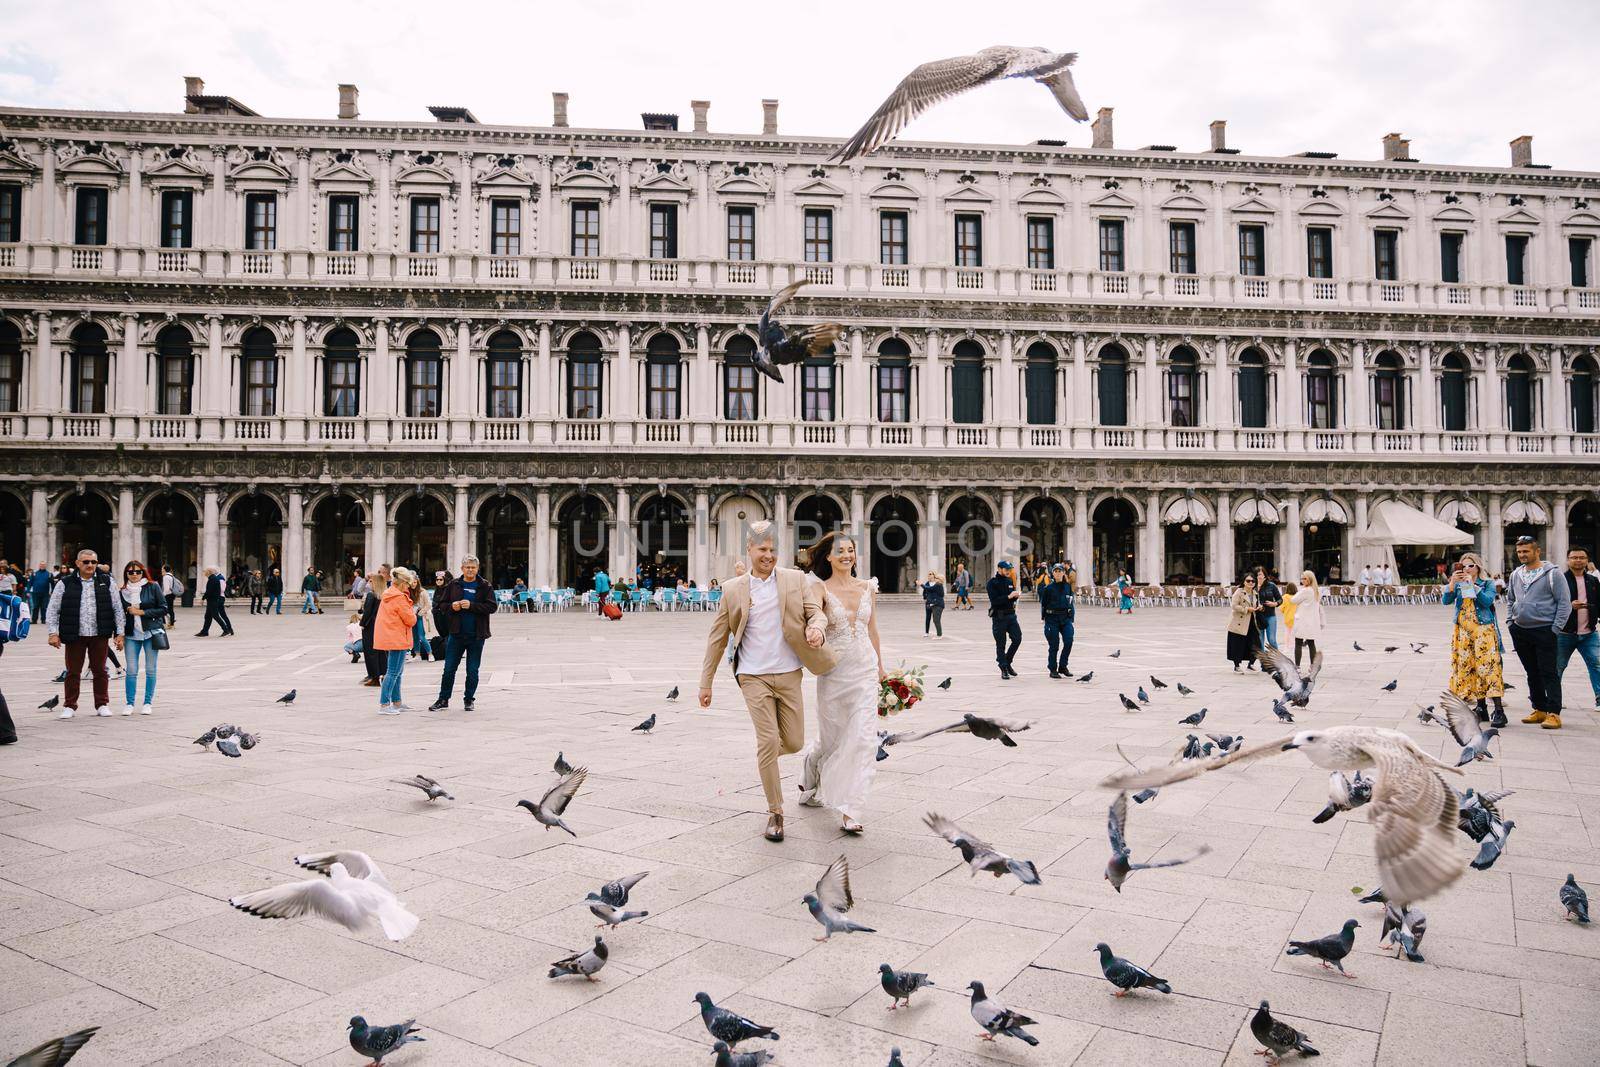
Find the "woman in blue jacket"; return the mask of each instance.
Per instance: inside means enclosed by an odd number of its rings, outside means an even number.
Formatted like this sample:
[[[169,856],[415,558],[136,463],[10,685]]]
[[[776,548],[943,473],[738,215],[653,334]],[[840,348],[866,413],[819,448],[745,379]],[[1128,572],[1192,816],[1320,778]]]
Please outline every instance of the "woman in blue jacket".
[[[1451,666],[1450,691],[1463,699],[1474,703],[1481,717],[1488,713],[1486,703],[1493,703],[1491,724],[1500,728],[1507,724],[1503,706],[1504,689],[1502,648],[1495,609],[1496,589],[1487,576],[1481,558],[1475,553],[1465,553],[1449,578],[1449,585],[1442,598],[1444,604],[1452,607],[1454,617]]]
[[[942,578],[936,571],[930,571],[920,587],[925,606],[924,629],[925,637],[929,634],[930,626],[936,629],[936,638],[942,638],[942,615],[945,605],[945,593]]]

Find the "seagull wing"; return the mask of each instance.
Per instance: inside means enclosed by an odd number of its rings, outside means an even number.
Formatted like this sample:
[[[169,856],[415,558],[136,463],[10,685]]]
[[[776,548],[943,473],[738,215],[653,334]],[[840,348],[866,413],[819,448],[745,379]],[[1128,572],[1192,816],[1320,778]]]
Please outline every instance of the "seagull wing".
[[[1455,851],[1459,807],[1455,793],[1434,770],[1409,749],[1386,738],[1374,738],[1362,744],[1363,751],[1374,761],[1376,772],[1372,801],[1375,851],[1379,877],[1389,899],[1408,904],[1420,901],[1452,883],[1466,869],[1466,858]]]
[[[1211,760],[1192,760],[1181,763],[1164,765],[1141,771],[1126,771],[1111,775],[1100,783],[1102,788],[1122,790],[1164,786],[1196,777],[1204,773],[1237,763],[1248,762],[1276,754],[1283,750],[1283,746],[1292,740],[1294,735],[1285,735],[1275,739],[1240,748],[1233,752]]]
[[[1461,698],[1448,690],[1440,693],[1440,704],[1445,724],[1458,744],[1464,747],[1470,744],[1478,734],[1476,715],[1472,708]]]
[[[849,882],[849,867],[847,858],[842,855],[824,871],[816,884],[816,894],[820,902],[830,908],[841,911],[847,910],[854,905]]]
[[[363,852],[352,850],[341,850],[295,856],[295,864],[331,877],[331,866],[335,863],[342,863],[352,878],[369,880],[393,892],[392,887],[385,877],[381,869],[371,857]]]
[[[1086,121],[1089,116],[1086,108],[1076,89],[1070,70],[1064,67],[1056,73],[1037,80],[1048,88],[1064,111],[1078,121]],[[1069,63],[1076,58],[1074,54],[1069,59]]]
[[[1300,676],[1291,659],[1278,650],[1268,647],[1261,651],[1260,656],[1274,680],[1285,693],[1298,686],[1301,680]]]
[[[1109,808],[1107,825],[1110,848],[1114,854],[1119,853],[1124,854],[1129,852],[1125,837],[1125,827],[1127,816],[1127,793],[1124,791],[1119,793]]]
[[[556,816],[563,814],[571,800],[586,778],[588,768],[580,767],[561,779],[546,792],[539,805],[541,809]]]
[[[763,316],[764,318],[773,315],[793,298],[799,290],[808,283],[808,279],[800,279],[786,286],[773,296]]]
[[[259,917],[290,919],[312,914],[334,921],[352,930],[358,930],[367,922],[369,915],[368,900],[327,879],[318,879],[289,883],[230,899],[230,905]]]
[[[894,138],[908,123],[934,104],[1003,76],[1008,62],[1006,56],[977,54],[934,61],[920,65],[907,75],[852,138],[830,158],[843,162],[875,150]]]

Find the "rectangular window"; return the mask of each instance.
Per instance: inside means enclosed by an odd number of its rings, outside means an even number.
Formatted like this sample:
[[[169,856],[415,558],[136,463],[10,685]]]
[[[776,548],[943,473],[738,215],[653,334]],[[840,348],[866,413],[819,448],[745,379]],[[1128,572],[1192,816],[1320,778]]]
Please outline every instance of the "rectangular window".
[[[248,417],[273,417],[276,413],[276,381],[277,359],[269,357],[253,357],[242,360],[243,384],[244,393],[241,406],[241,415]]]
[[[1057,370],[1054,363],[1040,360],[1030,360],[1025,369],[1026,421],[1031,425],[1054,425],[1056,421]]]
[[[499,256],[520,256],[522,230],[520,201],[512,199],[493,199],[491,203],[492,226],[490,255]]]
[[[905,265],[908,261],[908,216],[906,212],[886,211],[880,214],[880,263],[884,265]]]
[[[727,258],[731,261],[753,261],[755,257],[755,208],[751,206],[730,206],[727,212],[727,237],[728,245]]]
[[[879,364],[878,374],[879,421],[887,423],[909,423],[910,375],[910,365],[899,363]]]
[[[1334,428],[1334,396],[1335,380],[1330,371],[1319,373],[1314,371],[1306,377],[1309,427],[1314,430],[1330,430]]]
[[[757,417],[757,383],[755,367],[746,360],[728,362],[724,364],[725,404],[725,419],[732,421],[754,421]]]
[[[158,410],[160,414],[172,416],[183,416],[191,414],[192,381],[193,360],[186,356],[165,356],[160,359],[160,389]]]
[[[342,418],[353,418],[359,414],[359,391],[360,363],[358,358],[346,356],[328,358],[325,363],[326,390],[324,411],[327,417]]]
[[[599,360],[575,360],[568,361],[568,414],[571,419],[597,419],[601,417],[601,381],[602,365]]]
[[[410,203],[410,252],[417,254],[437,254],[441,251],[440,202],[437,197],[412,197]]]
[[[1102,219],[1099,223],[1099,269],[1104,272],[1121,272],[1125,270],[1124,247],[1124,224],[1122,220]]]
[[[1506,280],[1508,285],[1522,286],[1526,284],[1526,256],[1529,239],[1526,235],[1511,234],[1505,236],[1506,270]]]
[[[1239,272],[1241,276],[1252,277],[1265,277],[1265,227],[1257,224],[1239,225]]]
[[[835,403],[834,396],[836,363],[831,362],[803,363],[801,372],[802,382],[802,420],[810,422],[833,422]]]
[[[512,358],[498,358],[487,361],[487,400],[486,413],[489,418],[510,419],[519,417],[521,413],[521,384],[520,380],[521,360]]]
[[[646,418],[656,420],[675,420],[679,418],[679,382],[681,363],[675,359],[670,361],[647,363],[647,403]]]
[[[600,206],[598,202],[582,201],[574,201],[571,206],[572,256],[577,257],[598,257],[600,253]]]
[[[1441,283],[1457,284],[1462,281],[1462,254],[1464,242],[1464,234],[1458,233],[1441,233],[1440,241]]]
[[[1321,279],[1333,278],[1333,232],[1331,228],[1323,227],[1307,227],[1307,273],[1310,278]]]
[[[975,214],[958,214],[954,216],[955,228],[955,265],[959,267],[982,267],[982,216]]]
[[[1264,367],[1257,365],[1240,366],[1238,374],[1238,396],[1240,412],[1240,426],[1244,428],[1266,428],[1268,412],[1267,391],[1268,380]]]
[[[12,413],[18,411],[20,400],[21,368],[22,359],[20,351],[14,347],[0,349],[0,412]]]
[[[329,197],[328,250],[335,252],[354,252],[359,250],[359,197],[354,195],[337,195]]]
[[[955,423],[971,425],[984,423],[984,375],[982,362],[978,360],[957,359],[951,369],[951,418]]]
[[[1375,278],[1380,281],[1398,281],[1398,230],[1377,230],[1374,234],[1374,256]]]
[[[159,239],[161,248],[184,249],[192,247],[193,192],[185,190],[162,191],[160,204],[161,216]]]
[[[1380,430],[1400,430],[1400,379],[1395,374],[1383,374],[1373,379],[1374,397],[1376,409],[1376,428]]]
[[[407,398],[407,416],[414,418],[435,418],[439,416],[441,405],[440,385],[442,360],[437,357],[411,358],[407,364],[408,385]]]
[[[805,209],[803,217],[803,257],[806,262],[827,263],[833,260],[832,211],[825,209]]]
[[[0,243],[13,243],[21,241],[21,208],[22,188],[20,184],[10,183],[0,183]]]
[[[252,193],[246,195],[245,207],[246,217],[245,246],[247,250],[271,250],[276,248],[276,195],[271,193]]]
[[[1196,228],[1193,222],[1172,222],[1169,227],[1170,272],[1174,274],[1196,274],[1196,259],[1195,250]]]
[[[108,190],[103,188],[80,188],[76,190],[75,217],[75,243],[79,245],[106,245],[107,239]]]
[[[1026,223],[1027,268],[1037,270],[1054,270],[1054,219],[1049,217],[1028,217]]]
[[[74,414],[98,414],[105,412],[105,395],[108,366],[108,356],[104,351],[79,353],[74,355]]]
[[[1173,366],[1168,374],[1169,412],[1170,425],[1177,427],[1191,427],[1195,425],[1195,389],[1196,373],[1191,366]]]
[[[1585,288],[1590,286],[1590,252],[1592,245],[1592,239],[1585,237],[1573,237],[1569,239],[1570,284],[1574,287]]]
[[[677,209],[675,204],[651,204],[649,210],[650,244],[649,253],[651,259],[675,259],[678,255],[677,230]]]

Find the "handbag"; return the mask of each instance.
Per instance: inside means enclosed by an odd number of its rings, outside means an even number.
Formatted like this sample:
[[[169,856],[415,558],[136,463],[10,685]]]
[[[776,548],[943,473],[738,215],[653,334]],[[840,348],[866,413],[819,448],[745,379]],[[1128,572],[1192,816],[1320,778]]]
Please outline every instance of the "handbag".
[[[156,628],[149,631],[149,637],[150,647],[158,651],[167,651],[170,647],[170,640],[167,632],[165,628]]]

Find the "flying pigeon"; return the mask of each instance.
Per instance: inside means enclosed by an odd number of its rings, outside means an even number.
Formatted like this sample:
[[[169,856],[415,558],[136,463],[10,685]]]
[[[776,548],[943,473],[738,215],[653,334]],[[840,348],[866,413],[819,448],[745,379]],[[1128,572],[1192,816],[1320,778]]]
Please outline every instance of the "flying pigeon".
[[[1153,687],[1157,689],[1169,687],[1168,685],[1153,674],[1149,676]]]
[[[594,981],[593,975],[605,966],[609,953],[602,937],[597,935],[592,949],[584,950],[554,962],[547,977],[552,978],[570,975],[582,975],[589,981]]]
[[[1219,754],[1227,754],[1238,750],[1243,745],[1243,735],[1217,735],[1209,734],[1205,735],[1214,742]]]
[[[1201,754],[1201,748],[1196,734],[1188,734],[1185,743],[1180,749],[1176,759],[1181,760],[1199,758]]]
[[[554,763],[554,771],[559,775],[564,776],[572,773],[573,768],[564,760],[564,752],[559,751]]]
[[[1276,1019],[1270,1014],[1268,1001],[1263,999],[1257,1011],[1251,1018],[1250,1026],[1253,1036],[1266,1050],[1269,1067],[1277,1067],[1281,1057],[1288,1052],[1298,1052],[1303,1056],[1320,1056],[1320,1052],[1310,1045],[1307,1036],[1288,1024]]]
[[[965,830],[952,821],[930,811],[924,818],[925,824],[959,850],[972,875],[985,871],[997,878],[1009,872],[1025,884],[1036,885],[1041,883],[1035,865],[1030,861],[1015,859],[995,849],[991,845]]]
[[[1499,734],[1498,728],[1481,728],[1472,707],[1453,693],[1444,690],[1440,696],[1444,722],[1457,743],[1462,747],[1457,767],[1480,760],[1494,758],[1488,749],[1491,740]]]
[[[1121,654],[1122,654],[1120,648],[1115,650],[1109,654],[1109,658],[1120,658]]]
[[[885,746],[885,742],[889,736],[889,731],[878,731],[878,744],[875,755],[875,761],[880,762],[888,759],[889,755]]]
[[[253,749],[260,742],[262,735],[258,733],[252,733],[241,730],[238,733],[238,739],[239,747],[246,751]]]
[[[295,701],[297,694],[297,689],[292,689],[277,699],[275,703],[290,705]]]
[[[1139,706],[1135,702],[1127,698],[1125,694],[1119,693],[1118,698],[1125,710],[1138,712]]]
[[[650,872],[644,871],[604,884],[598,892],[591,892],[585,897],[585,901],[597,901],[615,908],[624,907],[628,902],[631,889],[646,877]]]
[[[1159,793],[1159,789],[1155,788],[1147,788],[1137,793],[1132,796],[1133,801],[1138,804],[1142,804],[1156,797]]]
[[[239,740],[234,738],[219,738],[216,743],[216,751],[227,757],[234,758],[240,758],[242,754]]]
[[[1379,941],[1380,945],[1386,942],[1397,949],[1397,957],[1402,954],[1411,962],[1426,962],[1418,948],[1426,931],[1426,916],[1418,909],[1386,902],[1384,919]]]
[[[44,702],[38,705],[38,709],[52,711],[61,704],[61,695],[54,695]]]
[[[1130,850],[1125,837],[1128,794],[1120,791],[1108,810],[1108,834],[1112,855],[1106,866],[1104,878],[1112,883],[1114,889],[1120,893],[1121,886],[1135,870],[1155,869],[1183,865],[1201,857],[1210,851],[1209,845],[1202,845],[1194,855],[1182,859],[1136,864],[1130,863]]]
[[[1180,681],[1176,687],[1180,695],[1187,696],[1191,695],[1195,692]]]
[[[69,1062],[76,1054],[99,1030],[97,1025],[67,1035],[49,1040],[29,1050],[8,1063],[7,1067],[61,1067]]]
[[[884,963],[879,966],[880,976],[880,983],[884,991],[892,997],[890,1011],[897,1010],[903,1000],[908,1007],[911,995],[924,986],[934,986],[935,984],[926,973],[894,970],[889,963]]]
[[[1588,900],[1586,892],[1576,881],[1574,876],[1570,872],[1559,892],[1559,899],[1566,911],[1566,918],[1582,925],[1590,922],[1588,911]]]
[[[1501,817],[1497,803],[1515,791],[1505,790],[1480,794],[1470,787],[1458,796],[1459,811],[1457,828],[1476,842],[1482,842],[1489,833],[1493,822]]]
[[[406,785],[420,790],[426,794],[427,799],[430,803],[441,798],[454,801],[454,797],[440,786],[437,781],[425,775],[419,773],[411,779],[397,779],[392,781],[396,784]]]
[[[642,732],[646,734],[650,733],[656,725],[657,717],[653,712],[648,718],[633,728],[631,732]]]
[[[950,689],[952,682],[952,677],[947,677],[938,684],[937,688],[944,690]]]
[[[1491,818],[1489,832],[1482,841],[1477,855],[1470,864],[1475,870],[1488,870],[1499,858],[1515,824],[1513,820],[1501,820],[1497,818]]]
[[[1411,646],[1413,650],[1419,652],[1429,646],[1429,642],[1412,642]]]
[[[679,688],[675,685],[666,696],[666,699],[670,701],[678,699],[680,694]]]
[[[1380,728],[1350,725],[1303,731],[1254,744],[1213,760],[1189,762],[1113,774],[1101,783],[1103,788],[1120,790],[1169,785],[1238,763],[1251,761],[1295,749],[1326,770],[1373,770],[1374,776],[1371,819],[1379,879],[1394,900],[1410,903],[1419,902],[1452,883],[1464,870],[1463,858],[1456,852],[1458,798],[1439,772],[1462,773],[1426,752],[1404,733]]]
[[[1207,709],[1203,707],[1196,713],[1190,715],[1179,721],[1179,725],[1184,725],[1198,727],[1203,721],[1207,713]]]
[[[217,738],[222,739],[233,737],[238,729],[232,724],[218,724],[213,729]]]
[[[328,876],[286,884],[233,898],[229,902],[233,907],[262,918],[295,918],[314,913],[358,933],[375,920],[390,940],[401,941],[416,929],[419,920],[399,901],[377,865],[362,852],[340,851],[294,857],[297,864]]]
[[[1383,888],[1380,885],[1365,896],[1359,898],[1359,903],[1371,903],[1384,904],[1388,903],[1387,897]],[[1359,892],[1359,888],[1357,888],[1354,892]]]
[[[380,1067],[382,1059],[387,1055],[395,1052],[405,1043],[425,1041],[424,1037],[416,1036],[415,1019],[399,1024],[372,1028],[361,1015],[352,1016],[348,1025],[350,1046],[357,1052],[372,1059],[371,1067]]]
[[[1146,704],[1150,703],[1150,699],[1149,695],[1141,685],[1136,691],[1136,695],[1139,701]]]
[[[1166,981],[1153,975],[1146,969],[1114,954],[1106,943],[1100,942],[1095,945],[1103,975],[1118,989],[1113,995],[1120,998],[1135,990],[1142,988],[1153,988],[1164,994],[1171,994],[1172,988]]]
[[[1392,692],[1396,690],[1398,682],[1396,678],[1389,683],[1381,687],[1384,691]]]
[[[580,767],[559,779],[544,795],[537,804],[525,799],[518,801],[517,806],[526,808],[538,822],[545,826],[547,831],[554,827],[559,827],[573,836],[578,836],[562,821],[561,816],[586,778],[588,768]]]
[[[787,332],[773,317],[809,280],[799,278],[774,295],[760,316],[757,328],[757,348],[752,357],[756,370],[781,384],[784,380],[778,366],[798,363],[806,359],[826,353],[844,333],[844,326],[835,322],[828,322]]]
[[[1009,734],[1028,730],[1034,724],[1033,720],[1010,720],[965,713],[960,722],[917,733],[895,733],[882,740],[882,744],[886,746],[920,740],[942,733],[967,733],[984,740],[999,740],[1005,747],[1018,747],[1017,743]]]
[[[842,163],[874,151],[894,138],[906,125],[932,105],[966,91],[997,80],[1009,78],[1031,78],[1048,88],[1064,111],[1079,122],[1088,120],[1088,112],[1075,88],[1070,70],[1077,57],[1076,53],[1055,53],[1044,49],[994,46],[973,54],[923,63],[906,76],[861,128],[829,158]]]
[[[1318,825],[1327,822],[1337,813],[1349,811],[1368,803],[1372,797],[1373,781],[1361,771],[1356,771],[1353,777],[1337,770],[1329,774],[1329,803],[1311,820]]]
[[[982,981],[972,981],[967,988],[971,991],[970,1014],[986,1032],[979,1037],[984,1040],[993,1041],[998,1033],[1019,1039],[1032,1046],[1040,1044],[1037,1039],[1021,1028],[1026,1025],[1036,1025],[1037,1021],[1007,1008],[987,996]]]
[[[599,902],[589,904],[589,909],[594,916],[601,920],[596,927],[605,926],[614,927],[631,920],[644,918],[650,914],[648,910],[632,911],[625,911],[611,905]]]
[[[1382,650],[1386,653],[1392,653],[1398,650],[1398,646],[1390,645],[1392,646],[1387,646]]]
[[[1342,976],[1352,979],[1357,976],[1345,970],[1341,962],[1353,948],[1355,938],[1354,931],[1360,924],[1356,919],[1350,919],[1344,923],[1339,933],[1308,941],[1290,940],[1285,954],[1309,956],[1318,960],[1324,968],[1336,967]]]
[[[708,1031],[713,1037],[726,1043],[731,1047],[736,1047],[740,1042],[754,1038],[779,1039],[780,1035],[772,1028],[761,1026],[730,1010],[715,1005],[708,994],[699,991],[693,998],[699,1005],[702,1021]]]
[[[1323,663],[1323,653],[1319,650],[1314,656],[1308,673],[1302,677],[1291,659],[1278,650],[1269,647],[1261,651],[1262,662],[1266,671],[1283,691],[1283,696],[1279,702],[1299,708],[1306,707]]]
[[[1281,722],[1292,723],[1296,721],[1286,702],[1280,699],[1274,699],[1272,706],[1272,711]]]
[[[725,1042],[718,1041],[713,1044],[713,1051],[716,1057],[714,1067],[763,1067],[776,1057],[770,1050],[760,1049],[750,1052],[733,1052]]]
[[[1361,652],[1365,650],[1360,646],[1358,642],[1353,642],[1353,647],[1354,651]]]
[[[1092,670],[1080,676],[1076,679],[1078,683],[1087,683],[1091,681],[1094,674],[1094,670]]]
[[[850,890],[848,859],[842,855],[824,871],[816,884],[815,891],[802,898],[811,914],[824,928],[824,935],[813,940],[826,941],[835,933],[876,932],[873,928],[852,921],[844,915],[853,905],[853,897]]]
[[[1448,727],[1443,718],[1435,712],[1435,705],[1430,704],[1420,709],[1417,718],[1422,725],[1435,724]]]

